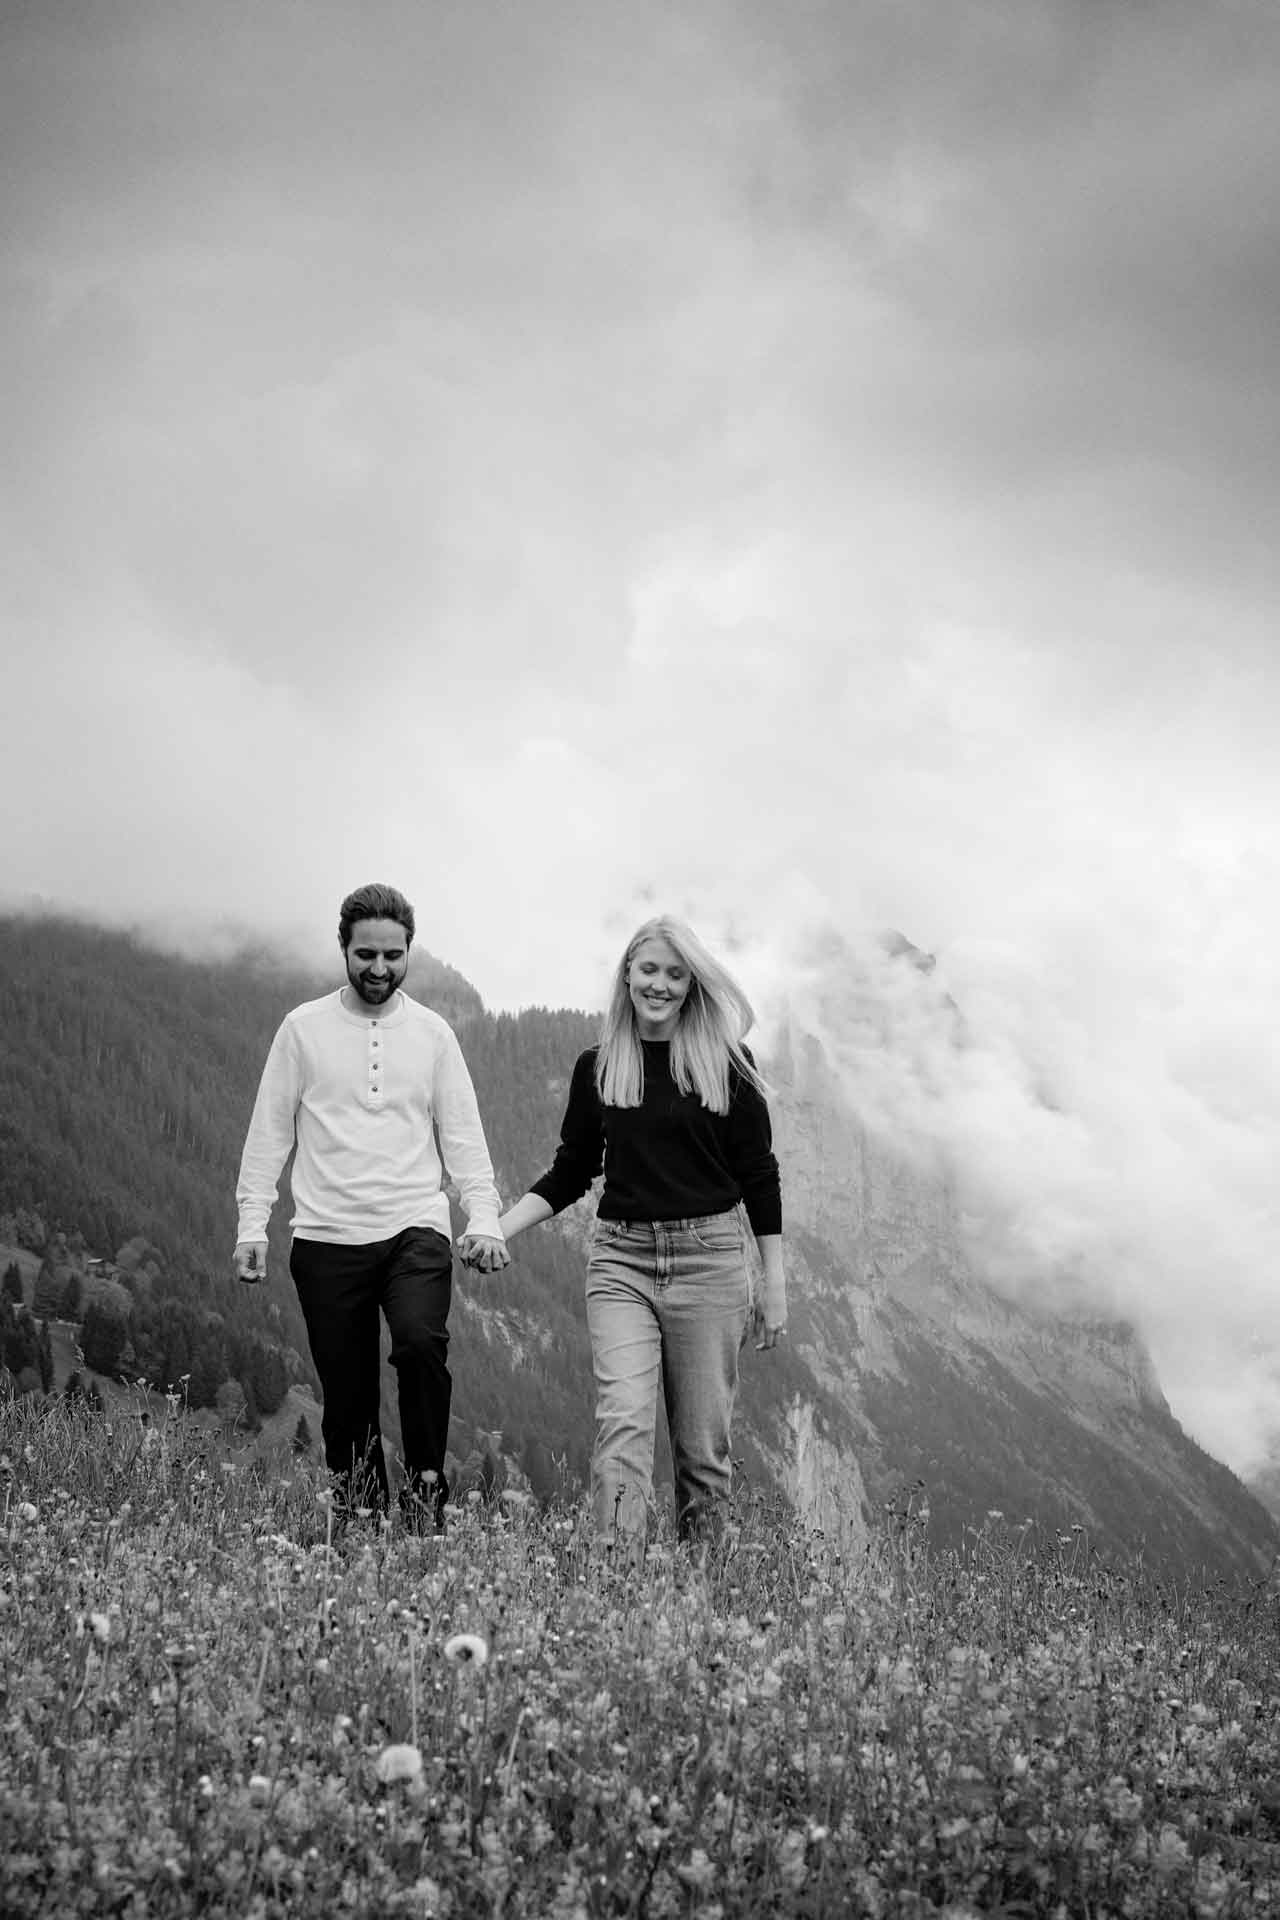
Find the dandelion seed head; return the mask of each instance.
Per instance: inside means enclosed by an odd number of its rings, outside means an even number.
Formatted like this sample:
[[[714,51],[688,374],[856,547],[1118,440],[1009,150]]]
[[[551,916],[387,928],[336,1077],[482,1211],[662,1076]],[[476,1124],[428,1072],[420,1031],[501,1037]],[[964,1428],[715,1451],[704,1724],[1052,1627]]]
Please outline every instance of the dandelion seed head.
[[[471,1633],[461,1632],[453,1635],[444,1643],[443,1652],[446,1659],[453,1663],[465,1666],[484,1667],[489,1657],[489,1647],[482,1637]]]
[[[421,1777],[423,1769],[421,1754],[416,1747],[408,1744],[392,1744],[382,1750],[375,1764],[375,1770],[378,1780],[385,1785],[413,1782]]]

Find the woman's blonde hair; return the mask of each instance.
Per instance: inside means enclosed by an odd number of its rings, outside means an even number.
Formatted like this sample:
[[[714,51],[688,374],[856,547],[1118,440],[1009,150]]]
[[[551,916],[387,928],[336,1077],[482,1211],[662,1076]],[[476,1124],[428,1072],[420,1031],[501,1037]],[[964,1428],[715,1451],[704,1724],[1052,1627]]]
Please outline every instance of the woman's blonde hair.
[[[631,937],[616,970],[596,1062],[596,1084],[603,1104],[619,1107],[638,1107],[643,1095],[644,1059],[627,977],[640,944],[653,937],[666,940],[688,972],[689,986],[670,1045],[671,1075],[680,1093],[696,1092],[704,1106],[720,1115],[729,1111],[732,1069],[764,1095],[767,1085],[744,1050],[743,1040],[755,1022],[754,1010],[744,991],[685,923],[667,914],[647,920]]]

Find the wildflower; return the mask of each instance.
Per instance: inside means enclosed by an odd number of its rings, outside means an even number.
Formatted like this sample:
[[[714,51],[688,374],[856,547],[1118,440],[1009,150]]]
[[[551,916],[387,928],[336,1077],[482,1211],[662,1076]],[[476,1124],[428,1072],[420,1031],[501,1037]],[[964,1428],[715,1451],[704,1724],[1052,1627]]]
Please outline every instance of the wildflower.
[[[1161,1828],[1158,1840],[1151,1856],[1151,1866],[1157,1877],[1164,1879],[1171,1878],[1185,1866],[1189,1857],[1189,1849],[1187,1844],[1171,1825],[1166,1824]]]
[[[270,1781],[266,1776],[259,1773],[250,1774],[248,1788],[250,1799],[254,1805],[264,1805],[270,1799],[271,1785]]]
[[[676,1869],[677,1877],[691,1890],[701,1893],[708,1892],[715,1879],[715,1868],[704,1849],[696,1847],[691,1852],[688,1862]]]
[[[375,1764],[375,1772],[380,1782],[385,1785],[401,1782],[411,1783],[421,1777],[423,1769],[421,1754],[416,1747],[408,1744],[392,1744],[383,1749]]]
[[[108,1615],[99,1611],[91,1611],[87,1617],[87,1624],[95,1640],[103,1644],[109,1642],[111,1634],[111,1624]]]
[[[453,1635],[444,1643],[443,1652],[446,1659],[453,1663],[466,1666],[483,1667],[488,1660],[489,1650],[485,1640],[476,1634],[461,1632]]]
[[[805,1834],[801,1829],[791,1828],[784,1836],[778,1848],[776,1863],[778,1876],[784,1887],[795,1892],[803,1885],[807,1875],[805,1856],[807,1843]]]
[[[36,1521],[39,1516],[37,1506],[28,1500],[18,1504],[16,1511],[19,1519],[28,1523]]]

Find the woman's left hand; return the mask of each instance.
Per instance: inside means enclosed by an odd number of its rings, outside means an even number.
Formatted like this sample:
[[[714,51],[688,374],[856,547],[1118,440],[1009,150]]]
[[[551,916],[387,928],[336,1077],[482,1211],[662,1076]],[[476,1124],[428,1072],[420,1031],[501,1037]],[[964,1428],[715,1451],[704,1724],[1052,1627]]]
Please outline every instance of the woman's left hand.
[[[752,1329],[757,1351],[772,1350],[786,1333],[788,1314],[785,1278],[766,1275],[752,1311]]]

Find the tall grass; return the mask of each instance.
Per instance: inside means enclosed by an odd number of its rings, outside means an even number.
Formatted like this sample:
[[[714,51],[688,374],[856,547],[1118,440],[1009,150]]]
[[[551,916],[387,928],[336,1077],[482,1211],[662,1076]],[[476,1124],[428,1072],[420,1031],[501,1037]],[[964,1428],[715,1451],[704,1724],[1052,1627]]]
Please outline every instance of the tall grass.
[[[1164,1584],[1099,1563],[1083,1534],[1047,1536],[993,1514],[960,1553],[936,1554],[912,1500],[885,1514],[872,1552],[851,1566],[782,1510],[744,1500],[724,1541],[699,1558],[658,1537],[640,1571],[615,1570],[592,1543],[580,1508],[464,1500],[439,1539],[368,1529],[335,1541],[320,1487],[307,1473],[266,1485],[179,1419],[103,1417],[61,1401],[0,1405],[0,1819],[0,1911],[12,1916],[329,1915],[683,1916],[848,1915],[1256,1916],[1280,1910],[1280,1607],[1274,1590]]]

